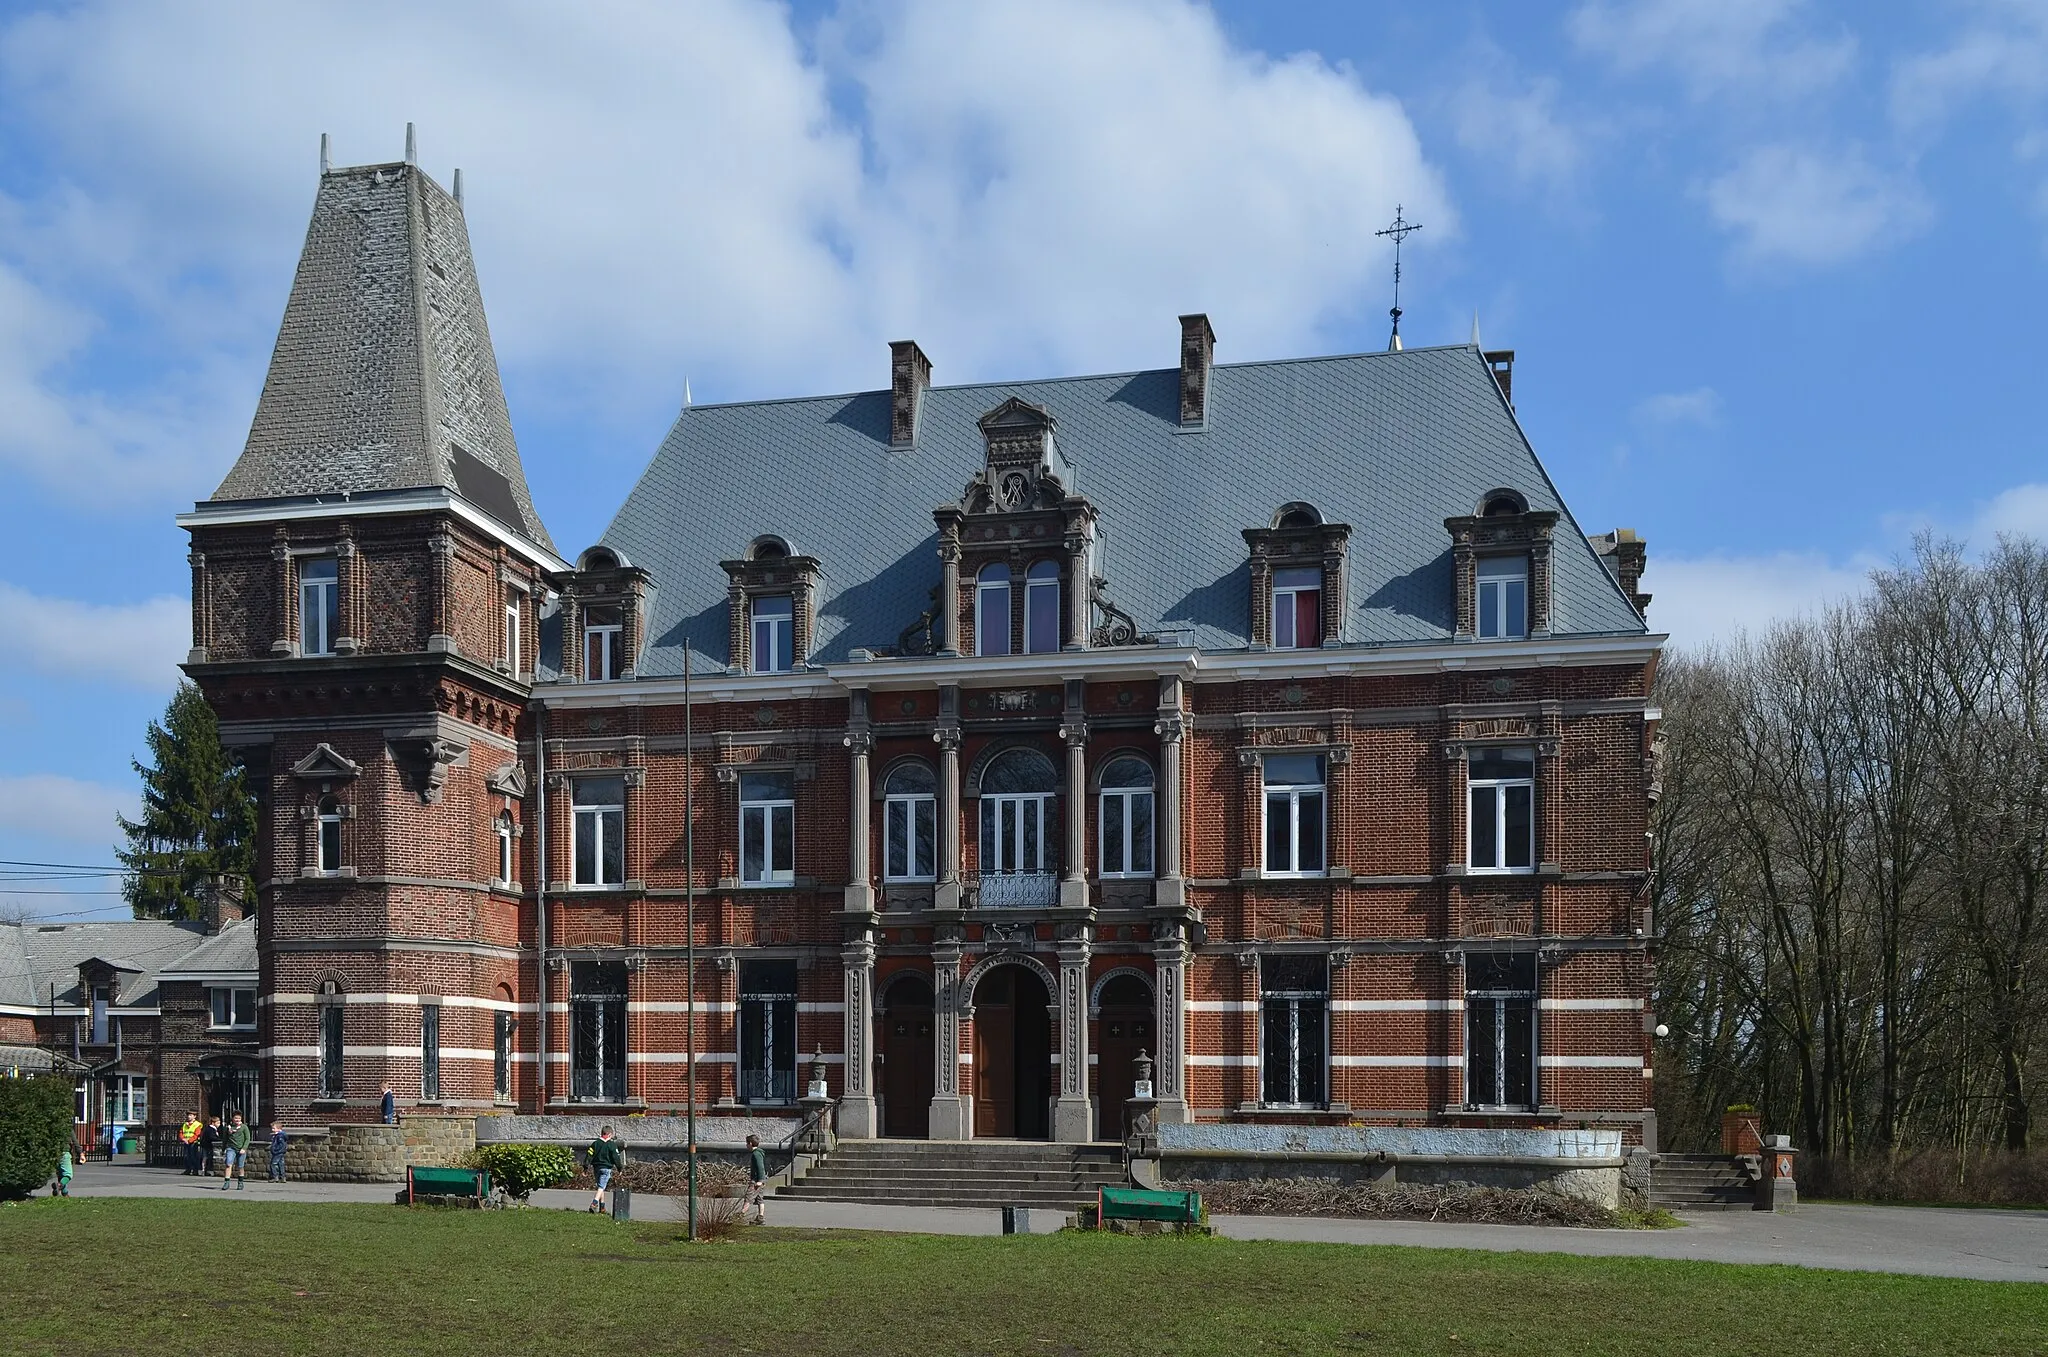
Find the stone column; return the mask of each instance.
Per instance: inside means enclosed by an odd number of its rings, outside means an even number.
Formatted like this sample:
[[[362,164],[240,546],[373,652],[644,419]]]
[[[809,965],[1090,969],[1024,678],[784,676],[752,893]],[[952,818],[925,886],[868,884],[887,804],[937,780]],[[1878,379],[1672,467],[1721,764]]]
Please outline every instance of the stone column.
[[[962,654],[960,587],[960,548],[956,524],[941,524],[939,550],[942,566],[942,578],[939,601],[939,654],[950,656]]]
[[[961,1097],[959,1081],[961,1015],[969,997],[961,992],[959,970],[962,951],[959,925],[939,925],[932,948],[935,1026],[935,1063],[934,1094],[929,1113],[929,1138],[936,1140],[963,1140],[971,1137],[971,1123],[967,1101]]]
[[[362,648],[362,636],[367,627],[367,612],[358,567],[359,563],[357,547],[348,525],[344,523],[342,536],[336,546],[337,617],[341,634],[332,641],[335,654],[354,654]]]
[[[877,1106],[873,1086],[873,1058],[871,1047],[873,1024],[873,984],[876,949],[871,930],[863,928],[843,947],[844,981],[844,1055],[843,1094],[838,1110],[837,1127],[840,1137],[859,1139],[873,1138],[878,1132]]]
[[[211,644],[211,620],[212,616],[210,582],[204,553],[194,550],[188,553],[188,562],[192,572],[191,616],[192,632],[191,647],[188,652],[187,663],[202,664],[208,661]]]
[[[1060,734],[1066,745],[1066,807],[1062,866],[1058,900],[1061,908],[1086,908],[1089,902],[1086,867],[1087,745],[1088,728],[1085,718],[1085,685],[1076,679],[1066,683],[1066,703]]]
[[[1052,1139],[1061,1143],[1087,1143],[1093,1139],[1092,1109],[1089,1097],[1088,976],[1091,947],[1089,927],[1085,924],[1062,925],[1059,943],[1059,1013],[1061,1061],[1057,1094],[1052,1113]]]
[[[1186,1084],[1186,1044],[1185,999],[1188,946],[1183,924],[1178,920],[1163,920],[1155,928],[1153,948],[1155,966],[1156,1040],[1154,1088],[1158,1100],[1157,1117],[1161,1123],[1187,1123],[1192,1121]]]
[[[944,910],[958,910],[962,902],[961,785],[959,750],[961,735],[958,713],[958,687],[949,685],[941,688],[939,722],[933,736],[940,748],[937,807],[939,842],[938,880],[934,891],[934,908]]]
[[[1161,742],[1158,792],[1157,905],[1178,907],[1186,904],[1186,882],[1182,858],[1183,833],[1182,826],[1183,786],[1182,756],[1187,721],[1181,709],[1180,679],[1170,676],[1161,678],[1159,711],[1154,730]]]
[[[296,570],[285,528],[281,526],[276,529],[271,555],[277,566],[278,635],[271,645],[272,654],[295,655],[299,653],[298,598]]]
[[[450,615],[452,607],[453,568],[456,545],[454,537],[443,529],[433,534],[428,543],[431,557],[429,609],[430,629],[426,647],[429,652],[455,653],[459,648],[451,631]]]
[[[1069,531],[1064,540],[1067,569],[1067,591],[1064,599],[1063,648],[1086,648],[1090,642],[1089,610],[1091,599],[1091,574],[1087,534],[1083,531]]]
[[[845,889],[844,907],[847,912],[865,912],[874,910],[875,898],[870,867],[871,828],[870,763],[872,736],[868,726],[867,692],[854,689],[850,701],[850,724],[843,742],[850,752],[849,880]]]

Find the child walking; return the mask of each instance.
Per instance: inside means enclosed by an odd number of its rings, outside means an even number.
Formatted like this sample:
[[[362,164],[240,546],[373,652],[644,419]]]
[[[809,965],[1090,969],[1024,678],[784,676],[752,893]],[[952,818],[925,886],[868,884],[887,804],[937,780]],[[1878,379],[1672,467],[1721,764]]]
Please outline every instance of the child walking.
[[[286,1181],[285,1169],[287,1146],[287,1137],[281,1122],[274,1120],[271,1124],[269,1171],[269,1181],[281,1183]]]

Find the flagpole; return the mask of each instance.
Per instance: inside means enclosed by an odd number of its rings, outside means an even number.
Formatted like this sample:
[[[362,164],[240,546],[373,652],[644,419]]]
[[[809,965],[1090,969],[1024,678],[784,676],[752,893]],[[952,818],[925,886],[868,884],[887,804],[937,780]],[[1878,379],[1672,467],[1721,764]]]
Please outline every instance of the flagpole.
[[[695,1007],[696,969],[694,845],[694,785],[696,772],[691,685],[691,648],[689,638],[684,638],[683,694],[685,710],[685,758],[686,994],[686,1083],[688,1179],[687,1238],[694,1241],[697,1236],[698,1159],[696,1114],[697,1106]]]

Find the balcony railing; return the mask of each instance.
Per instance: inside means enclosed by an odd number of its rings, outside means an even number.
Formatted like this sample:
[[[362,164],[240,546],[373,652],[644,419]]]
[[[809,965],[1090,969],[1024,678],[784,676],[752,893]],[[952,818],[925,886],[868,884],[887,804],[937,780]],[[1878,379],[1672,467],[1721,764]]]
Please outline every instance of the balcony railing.
[[[977,901],[981,908],[1051,907],[1058,901],[1058,879],[1054,873],[1017,873],[1013,874],[986,874],[979,877]]]

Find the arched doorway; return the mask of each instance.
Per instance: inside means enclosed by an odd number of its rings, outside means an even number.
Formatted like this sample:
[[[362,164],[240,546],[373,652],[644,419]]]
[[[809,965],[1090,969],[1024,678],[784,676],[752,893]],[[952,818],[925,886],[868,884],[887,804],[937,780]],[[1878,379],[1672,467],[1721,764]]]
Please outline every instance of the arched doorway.
[[[885,992],[882,1020],[882,1116],[884,1137],[921,1138],[929,1136],[929,1111],[934,1092],[934,1011],[932,986],[921,974],[906,973],[889,984]]]
[[[1053,1093],[1051,1000],[1045,985],[1032,970],[1011,963],[994,967],[978,983],[972,996],[974,1049],[973,1083],[974,1095],[973,1133],[979,1138],[1047,1139],[1050,1135],[1050,1101]]]
[[[1141,1051],[1156,1058],[1154,998],[1149,984],[1139,975],[1126,973],[1111,976],[1101,988],[1097,1042],[1098,1139],[1121,1140],[1125,1133],[1126,1100],[1135,1095],[1136,1061]]]

